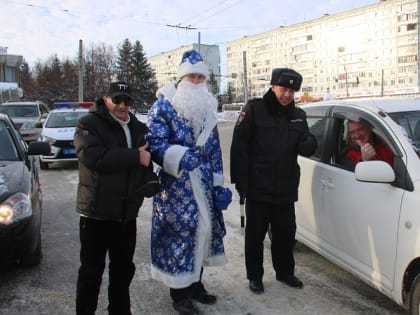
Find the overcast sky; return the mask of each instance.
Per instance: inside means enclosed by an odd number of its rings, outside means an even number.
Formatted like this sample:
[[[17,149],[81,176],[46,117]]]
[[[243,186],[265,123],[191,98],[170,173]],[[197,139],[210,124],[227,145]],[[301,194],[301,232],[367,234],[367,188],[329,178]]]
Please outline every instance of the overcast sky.
[[[199,32],[202,44],[218,44],[223,52],[226,48],[226,42],[248,35],[252,35],[273,29],[279,26],[286,26],[317,18],[327,13],[332,14],[376,3],[380,0],[292,0],[210,0],[206,1],[162,0],[73,0],[69,1],[41,0],[0,0],[0,46],[8,47],[7,52],[11,54],[22,55],[31,67],[37,61],[44,61],[54,53],[60,58],[75,58],[78,52],[79,40],[83,40],[85,48],[95,44],[107,43],[115,48],[127,38],[133,43],[138,39],[143,46],[146,55],[150,56],[198,41]]]

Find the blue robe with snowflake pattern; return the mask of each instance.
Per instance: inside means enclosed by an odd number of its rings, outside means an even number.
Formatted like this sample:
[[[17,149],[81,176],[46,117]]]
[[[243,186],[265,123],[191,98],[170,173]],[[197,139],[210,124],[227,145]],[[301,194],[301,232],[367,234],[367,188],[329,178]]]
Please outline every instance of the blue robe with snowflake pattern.
[[[185,119],[178,114],[170,102],[175,92],[175,86],[171,84],[158,91],[161,95],[149,111],[148,124],[150,131],[147,137],[153,161],[160,166],[157,171],[161,182],[161,191],[153,197],[153,208],[151,238],[152,278],[160,281],[172,288],[184,288],[195,282],[199,281],[202,266],[213,266],[227,263],[224,251],[223,238],[226,233],[222,212],[214,207],[212,196],[214,186],[222,186],[224,181],[222,163],[222,156],[217,126],[216,113],[207,116],[205,126],[200,135],[195,139],[193,129],[187,123]],[[180,162],[186,151],[197,147],[206,161],[192,171],[187,171],[181,168]]]

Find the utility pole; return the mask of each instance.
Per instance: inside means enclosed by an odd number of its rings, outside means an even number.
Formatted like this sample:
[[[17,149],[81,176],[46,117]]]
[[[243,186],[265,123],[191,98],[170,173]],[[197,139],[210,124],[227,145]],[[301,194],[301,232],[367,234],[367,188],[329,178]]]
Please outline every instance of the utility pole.
[[[384,95],[384,70],[382,67],[381,72],[381,97],[385,96]]]
[[[201,34],[202,33],[198,32],[198,52],[201,56]]]
[[[82,40],[79,40],[79,78],[78,85],[79,83],[78,90],[79,90],[78,97],[79,102],[83,102],[83,71],[84,67],[83,62],[83,44]]]
[[[348,86],[348,75],[346,67],[346,65],[344,63],[345,78],[346,95],[347,99],[349,97]]]
[[[246,56],[246,51],[243,51],[243,73],[244,73],[243,77],[244,83],[243,81],[244,87],[244,103],[246,104],[248,100],[248,94],[247,77],[247,73]]]

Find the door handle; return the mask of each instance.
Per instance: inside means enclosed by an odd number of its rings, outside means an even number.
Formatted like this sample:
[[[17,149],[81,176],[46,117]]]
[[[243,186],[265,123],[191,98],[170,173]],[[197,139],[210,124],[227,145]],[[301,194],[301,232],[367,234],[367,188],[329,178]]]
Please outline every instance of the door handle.
[[[335,186],[331,181],[330,179],[321,179],[320,182],[322,186],[323,191],[324,190],[326,189],[330,190],[335,188]]]

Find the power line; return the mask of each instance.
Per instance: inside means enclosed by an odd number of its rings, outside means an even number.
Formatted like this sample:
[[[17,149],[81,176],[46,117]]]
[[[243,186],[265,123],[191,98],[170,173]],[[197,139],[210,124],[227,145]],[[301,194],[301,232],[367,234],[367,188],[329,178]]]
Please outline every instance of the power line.
[[[198,29],[195,27],[191,27],[190,25],[188,26],[181,26],[180,24],[174,25],[166,24],[166,26],[174,28],[181,29],[189,30]]]
[[[231,7],[235,6],[242,1],[244,0],[239,0],[235,2],[228,6],[223,8],[218,11],[217,11],[203,19],[198,22],[202,22],[209,19],[210,18],[222,12],[226,11],[226,10],[231,8]],[[228,1],[223,1],[226,2]],[[198,18],[197,16],[196,18]]]

